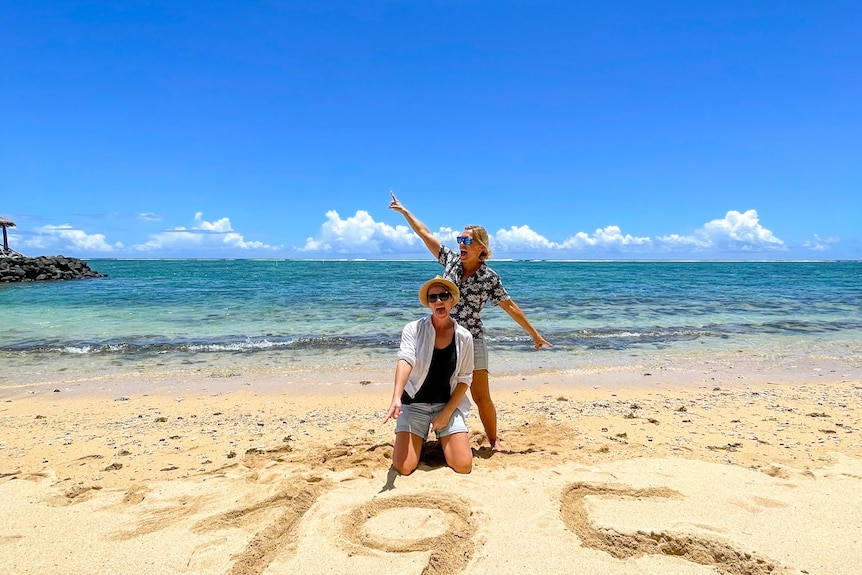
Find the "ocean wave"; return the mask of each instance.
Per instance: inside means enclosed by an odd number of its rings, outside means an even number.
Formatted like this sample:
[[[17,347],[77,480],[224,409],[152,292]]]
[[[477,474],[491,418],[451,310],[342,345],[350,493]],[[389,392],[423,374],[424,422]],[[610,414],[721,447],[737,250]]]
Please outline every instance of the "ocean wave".
[[[217,340],[202,340],[186,339],[169,341],[79,342],[36,342],[30,341],[19,344],[0,347],[0,351],[12,353],[77,355],[137,355],[179,353],[252,353],[256,351],[283,350],[335,350],[358,347],[365,348],[397,348],[398,341],[388,336],[336,337],[309,336],[303,337],[224,338]]]
[[[90,341],[27,340],[0,346],[0,352],[31,354],[59,354],[67,356],[112,356],[227,353],[243,354],[286,351],[326,353],[330,351],[393,350],[398,349],[400,333],[374,333],[365,335],[302,335],[230,336],[203,338],[183,338],[171,339],[153,336],[140,336],[126,340]],[[705,340],[726,339],[742,335],[762,335],[772,337],[786,335],[811,335],[844,332],[862,333],[862,321],[848,320],[843,322],[823,321],[803,321],[789,319],[766,323],[732,323],[701,326],[632,326],[616,328],[569,329],[546,330],[542,335],[557,348],[606,349],[624,349],[642,346],[669,346],[675,343]],[[490,344],[505,348],[532,344],[531,338],[516,326],[487,329],[486,339]]]

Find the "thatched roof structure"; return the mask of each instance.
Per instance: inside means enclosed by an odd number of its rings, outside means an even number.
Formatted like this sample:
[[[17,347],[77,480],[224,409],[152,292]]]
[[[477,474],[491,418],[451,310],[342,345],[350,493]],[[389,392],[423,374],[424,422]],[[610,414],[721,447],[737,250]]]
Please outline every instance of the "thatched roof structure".
[[[7,218],[0,217],[0,228],[2,228],[2,246],[0,246],[0,255],[5,255],[8,253],[18,253],[10,249],[8,245],[8,240],[6,228],[9,227],[15,227],[15,222]]]

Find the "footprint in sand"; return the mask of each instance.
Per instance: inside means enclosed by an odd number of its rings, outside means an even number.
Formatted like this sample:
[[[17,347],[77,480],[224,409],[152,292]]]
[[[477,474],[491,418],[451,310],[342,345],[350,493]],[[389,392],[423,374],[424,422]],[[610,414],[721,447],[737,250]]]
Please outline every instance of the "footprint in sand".
[[[735,504],[751,513],[759,513],[767,509],[781,508],[786,507],[786,504],[780,501],[756,496],[750,496],[744,500],[736,501]]]

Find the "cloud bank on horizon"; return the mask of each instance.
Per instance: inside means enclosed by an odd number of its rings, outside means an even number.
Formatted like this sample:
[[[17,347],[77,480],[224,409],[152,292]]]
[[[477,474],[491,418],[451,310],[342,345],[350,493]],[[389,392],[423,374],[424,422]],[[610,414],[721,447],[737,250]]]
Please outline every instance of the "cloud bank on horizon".
[[[641,237],[622,232],[619,226],[609,225],[589,233],[581,231],[561,241],[553,241],[524,225],[489,232],[495,257],[500,258],[527,256],[541,258],[648,257],[677,257],[709,252],[748,254],[774,254],[788,251],[785,243],[761,225],[756,210],[751,209],[743,213],[731,210],[723,218],[710,221],[690,235],[671,234],[666,236]],[[302,253],[336,255],[366,253],[371,256],[395,256],[406,251],[403,246],[409,246],[411,252],[425,250],[424,245],[407,225],[392,226],[374,220],[368,212],[360,210],[354,216],[343,219],[333,210],[326,213],[327,221],[322,225],[319,237],[310,237],[298,251]],[[433,234],[444,243],[453,243],[461,230],[443,226]]]
[[[342,218],[336,210],[330,210],[316,235],[308,237],[302,246],[274,245],[245,237],[249,234],[234,229],[228,216],[212,221],[205,220],[202,212],[195,213],[191,225],[172,227],[149,235],[146,240],[135,243],[109,239],[105,234],[86,230],[67,224],[38,226],[31,229],[9,229],[10,247],[32,255],[59,253],[87,258],[112,257],[147,258],[175,257],[320,258],[352,258],[397,259],[427,256],[424,245],[406,224],[391,225],[377,220],[366,210],[357,210],[354,215]],[[821,238],[818,234],[796,246],[790,246],[762,224],[755,208],[744,211],[729,210],[723,217],[710,220],[688,234],[673,233],[651,237],[626,233],[618,225],[608,225],[590,232],[579,231],[561,240],[551,240],[526,224],[489,231],[495,258],[576,259],[826,259],[840,242],[840,238]],[[444,243],[454,245],[460,229],[442,227],[433,233]],[[137,214],[139,221],[156,222],[162,219],[157,213]]]

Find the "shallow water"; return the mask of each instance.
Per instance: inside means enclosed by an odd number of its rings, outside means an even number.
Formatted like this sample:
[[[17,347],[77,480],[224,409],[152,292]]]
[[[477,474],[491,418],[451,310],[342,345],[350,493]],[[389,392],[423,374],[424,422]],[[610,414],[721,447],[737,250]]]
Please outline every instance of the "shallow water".
[[[380,370],[392,366],[402,325],[424,313],[415,293],[421,283],[442,270],[432,261],[144,260],[90,260],[90,266],[109,277],[69,282],[0,285],[3,328],[0,332],[0,387],[76,374],[152,372],[177,370],[226,369],[245,372],[307,370]],[[851,371],[858,368],[862,347],[862,262],[585,262],[499,261],[490,263],[530,321],[555,347],[535,353],[529,336],[501,310],[492,306],[483,313],[491,357],[491,371],[500,374],[582,370],[644,362],[704,361],[711,356],[743,356],[769,370],[815,359]]]

